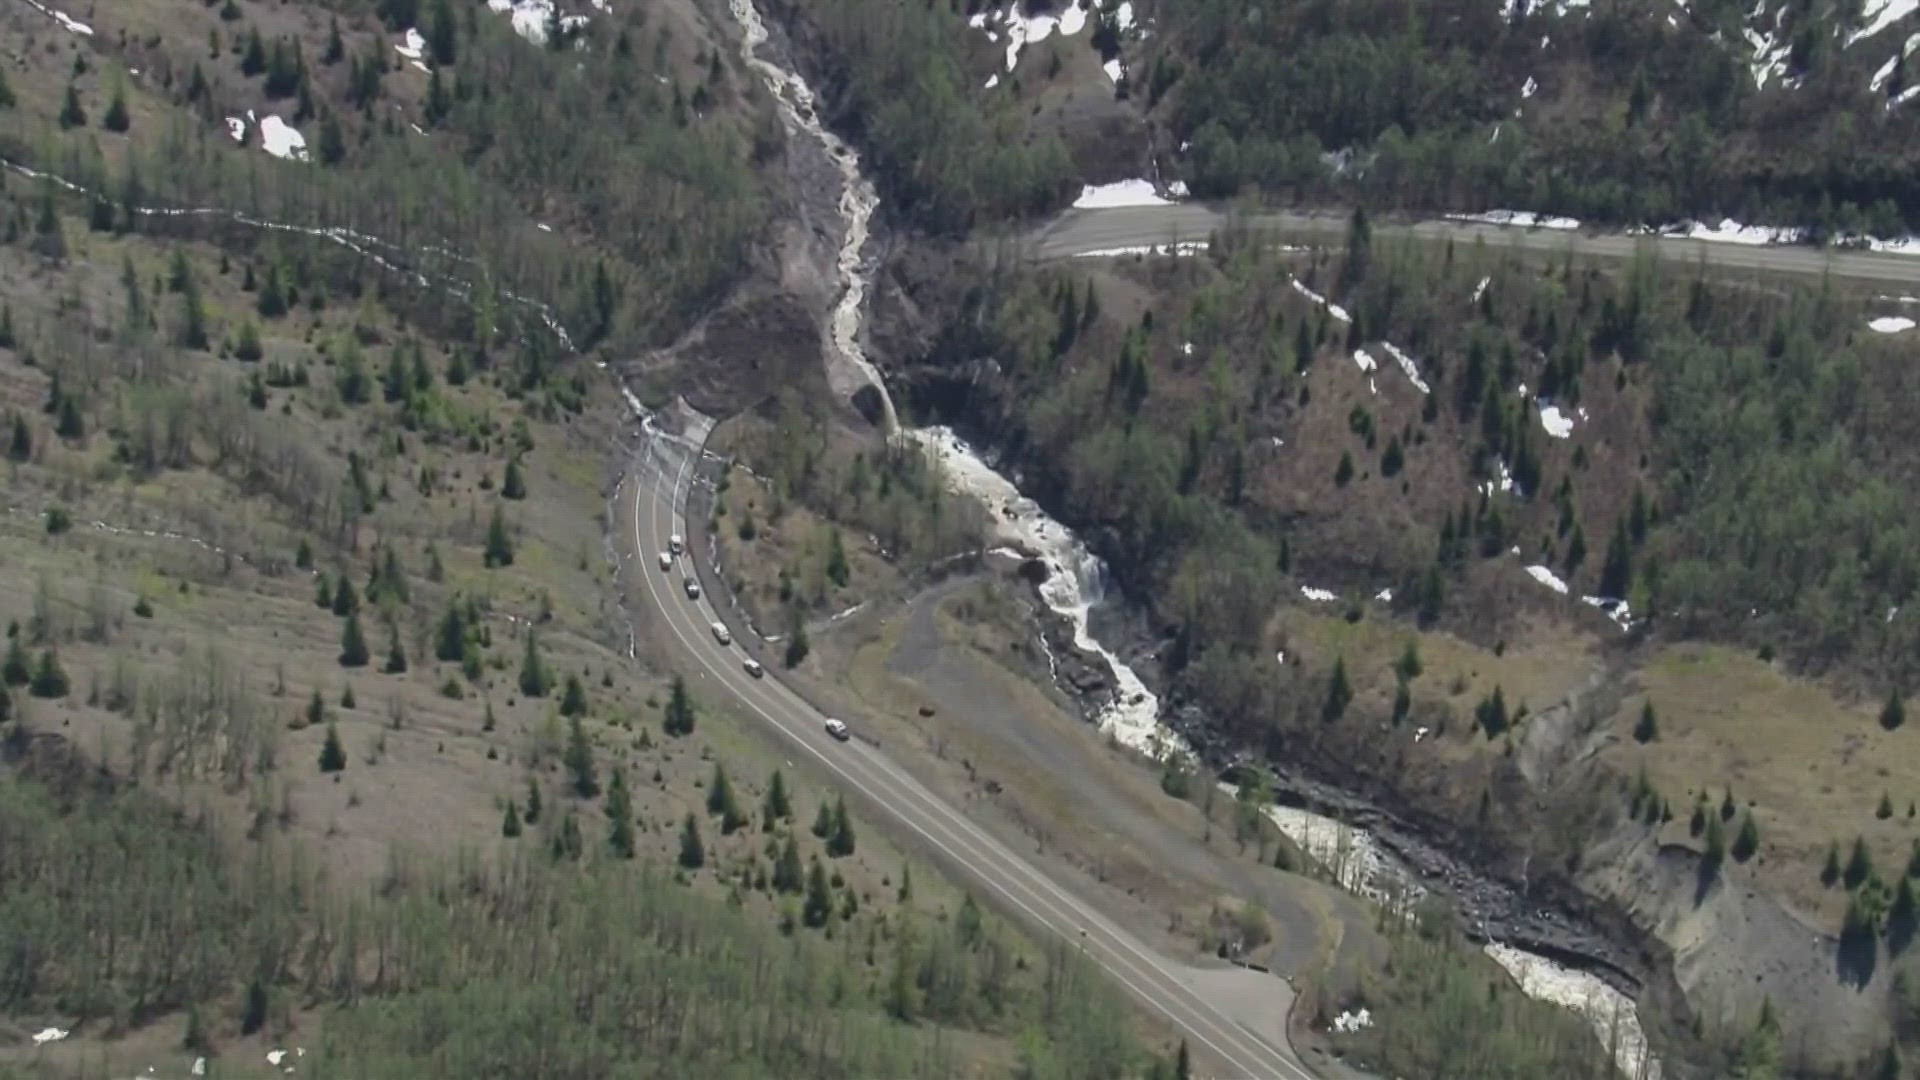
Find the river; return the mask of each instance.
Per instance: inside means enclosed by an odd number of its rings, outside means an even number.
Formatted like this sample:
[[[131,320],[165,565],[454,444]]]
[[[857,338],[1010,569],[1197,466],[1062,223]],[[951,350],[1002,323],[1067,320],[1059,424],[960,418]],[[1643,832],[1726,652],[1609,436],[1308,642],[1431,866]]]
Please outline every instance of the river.
[[[790,134],[812,140],[822,148],[842,179],[837,205],[844,227],[836,261],[837,297],[823,343],[830,387],[844,400],[866,387],[877,393],[887,437],[917,445],[942,467],[950,488],[985,505],[1000,542],[1024,557],[1042,560],[1050,573],[1039,589],[1045,604],[1072,624],[1075,645],[1102,658],[1111,671],[1115,694],[1096,714],[1100,730],[1122,744],[1157,758],[1169,753],[1191,753],[1185,740],[1161,721],[1159,700],[1129,664],[1091,634],[1090,613],[1106,596],[1107,568],[1071,530],[1057,521],[948,427],[902,428],[884,381],[863,347],[864,309],[873,269],[864,250],[879,197],[862,171],[859,153],[820,122],[815,94],[802,77],[759,54],[769,34],[753,0],[729,0],[730,11],[742,29],[741,58],[768,85]],[[1659,1080],[1660,1066],[1648,1049],[1632,999],[1595,976],[1497,941],[1485,949],[1529,995],[1585,1014],[1628,1080]],[[1414,874],[1365,831],[1298,808],[1272,806],[1267,816],[1312,857],[1331,868],[1344,887],[1363,896],[1414,895],[1422,890]]]

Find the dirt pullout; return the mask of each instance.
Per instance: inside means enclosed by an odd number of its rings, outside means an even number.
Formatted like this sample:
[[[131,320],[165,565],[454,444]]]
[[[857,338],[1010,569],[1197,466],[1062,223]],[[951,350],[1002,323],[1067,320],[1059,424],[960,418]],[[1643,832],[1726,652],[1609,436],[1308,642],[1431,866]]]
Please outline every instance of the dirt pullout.
[[[1365,927],[1369,918],[1359,905],[1331,890],[1216,849],[1216,845],[1233,843],[1224,833],[1215,843],[1203,842],[1197,814],[1184,826],[1169,820],[1168,809],[1185,809],[1160,791],[1149,772],[1122,760],[1089,728],[1066,715],[1042,694],[1021,692],[1014,680],[994,677],[980,653],[952,641],[953,632],[942,625],[941,603],[973,582],[958,579],[917,598],[905,614],[897,641],[885,660],[887,671],[921,689],[950,728],[965,726],[960,738],[981,751],[984,761],[1015,761],[1027,773],[1052,779],[1048,799],[1070,809],[1071,819],[1060,823],[1100,833],[1094,848],[1109,853],[1095,873],[1135,894],[1185,898],[1183,905],[1208,894],[1259,902],[1275,926],[1275,944],[1268,960],[1276,972],[1292,976],[1316,969],[1334,943],[1332,920]],[[995,777],[980,774],[991,789]]]

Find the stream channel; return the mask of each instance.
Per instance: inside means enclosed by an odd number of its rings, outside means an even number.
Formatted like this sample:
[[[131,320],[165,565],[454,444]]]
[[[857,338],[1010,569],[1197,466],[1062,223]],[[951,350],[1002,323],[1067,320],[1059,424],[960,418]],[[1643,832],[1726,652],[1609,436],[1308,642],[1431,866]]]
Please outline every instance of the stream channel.
[[[1100,729],[1122,744],[1157,758],[1168,753],[1192,754],[1184,738],[1163,723],[1159,699],[1127,663],[1093,636],[1089,626],[1090,611],[1106,597],[1106,566],[1073,532],[1053,518],[948,427],[902,428],[880,373],[865,353],[862,338],[864,307],[874,269],[865,250],[878,197],[855,149],[821,123],[814,93],[801,76],[762,55],[770,35],[753,0],[729,0],[730,12],[743,29],[742,60],[765,80],[790,133],[817,142],[840,176],[837,210],[844,226],[837,258],[838,296],[823,341],[830,387],[845,400],[867,386],[878,394],[883,423],[892,438],[916,444],[941,465],[951,489],[982,502],[993,521],[999,544],[1046,565],[1049,574],[1039,588],[1044,603],[1070,623],[1076,647],[1101,657],[1111,671],[1115,693],[1095,716]],[[1628,1080],[1660,1080],[1660,1064],[1647,1045],[1633,999],[1608,981],[1572,965],[1491,939],[1483,947],[1528,995],[1584,1014]],[[1421,876],[1367,830],[1295,806],[1271,805],[1266,812],[1275,825],[1352,892],[1378,900],[1392,897],[1404,903],[1433,891]]]

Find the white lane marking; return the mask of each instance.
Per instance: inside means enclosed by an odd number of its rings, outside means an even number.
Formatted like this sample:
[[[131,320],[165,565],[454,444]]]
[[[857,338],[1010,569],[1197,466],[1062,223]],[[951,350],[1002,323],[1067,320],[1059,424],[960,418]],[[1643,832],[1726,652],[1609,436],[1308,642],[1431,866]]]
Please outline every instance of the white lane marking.
[[[1232,1042],[1243,1054],[1252,1046],[1255,1058],[1271,1057],[1283,1075],[1305,1080],[1312,1079],[1273,1048],[1243,1029],[1195,994],[1185,982],[1142,951],[1121,932],[1032,867],[953,812],[910,777],[886,770],[865,782],[764,709],[751,696],[761,692],[759,686],[736,685],[687,639],[668,604],[663,603],[650,575],[646,575],[648,590],[677,640],[746,705],[879,805],[888,804],[873,791],[873,786],[892,786],[953,820],[961,828],[948,834],[948,839],[975,857],[971,864],[974,872],[1021,910],[1045,924],[1054,923],[1013,893],[1009,885],[989,876],[979,865],[996,863],[1015,867],[1057,898],[1053,900],[1026,883],[1010,882],[1057,917],[1078,915],[1086,921],[1078,927],[1083,938],[1089,925],[1147,965],[1145,972],[1106,941],[1099,941],[1108,972],[1236,1067],[1247,1068],[1240,1058],[1222,1048],[1191,1020],[1200,1021],[1206,1029]],[[1122,966],[1135,975],[1158,974],[1175,992],[1174,1002],[1154,998],[1120,971]],[[667,499],[670,514],[685,518],[682,506],[684,478],[693,458],[685,457]],[[897,814],[901,821],[950,857],[968,863],[950,846],[904,814]],[[817,711],[777,680],[769,680],[771,686],[793,697],[793,703],[775,701],[775,705],[810,713]],[[640,528],[640,490],[635,491],[634,531],[636,547],[643,546]],[[659,497],[658,484],[648,501],[655,534],[659,532],[657,508]],[[859,750],[872,763],[892,764],[864,745]],[[1197,1009],[1178,999],[1183,996],[1198,1005]],[[1176,1004],[1190,1019],[1175,1014]],[[665,468],[655,471],[664,480]],[[655,457],[651,444],[647,456]],[[706,609],[704,601],[694,606]]]

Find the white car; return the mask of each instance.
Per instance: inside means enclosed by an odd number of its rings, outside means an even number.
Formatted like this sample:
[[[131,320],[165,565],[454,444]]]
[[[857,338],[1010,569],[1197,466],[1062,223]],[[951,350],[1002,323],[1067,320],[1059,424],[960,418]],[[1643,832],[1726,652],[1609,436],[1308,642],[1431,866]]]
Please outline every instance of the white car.
[[[684,546],[684,541],[680,534],[675,533],[670,536],[669,541],[669,549],[672,554],[677,556],[683,552]]]
[[[731,634],[725,625],[719,622],[713,622],[711,626],[711,632],[718,643],[724,646],[731,644]]]
[[[825,721],[825,729],[828,734],[835,739],[844,742],[850,740],[850,731],[845,723],[837,719],[830,718]]]
[[[701,592],[699,582],[694,578],[690,576],[685,578],[683,584],[685,592],[689,599],[698,600]]]
[[[743,667],[748,674],[756,679],[764,677],[764,669],[762,665],[754,659],[749,658],[744,660]]]
[[[673,555],[669,552],[661,551],[658,556],[658,560],[660,568],[663,572],[670,572],[673,566]]]

